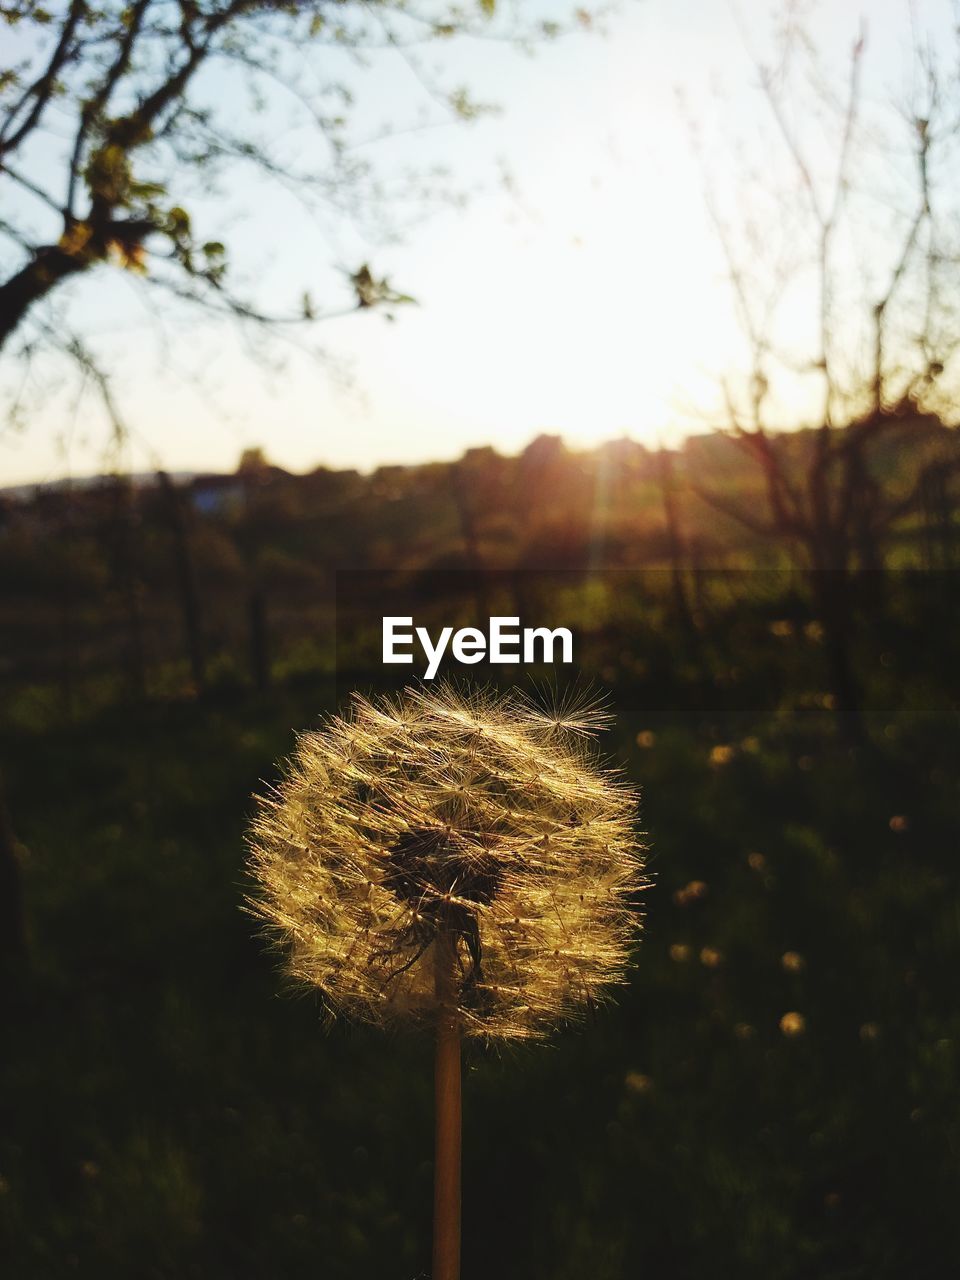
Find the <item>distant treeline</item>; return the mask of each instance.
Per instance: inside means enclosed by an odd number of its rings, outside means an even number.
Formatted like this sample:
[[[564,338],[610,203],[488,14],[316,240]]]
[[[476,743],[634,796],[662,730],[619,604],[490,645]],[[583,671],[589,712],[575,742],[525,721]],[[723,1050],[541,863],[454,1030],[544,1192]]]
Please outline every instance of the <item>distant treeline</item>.
[[[248,450],[233,475],[119,476],[0,495],[0,687],[11,697],[54,701],[69,714],[81,702],[176,695],[223,683],[267,683],[306,670],[333,669],[335,572],[344,569],[400,570],[412,575],[454,571],[628,568],[666,569],[681,610],[692,607],[682,580],[698,569],[803,566],[803,551],[786,527],[772,535],[755,517],[770,510],[769,479],[743,439],[716,433],[691,437],[677,450],[652,450],[624,438],[584,452],[571,450],[558,436],[540,435],[516,458],[478,447],[455,462],[382,467],[369,475],[323,468],[298,476],[271,465],[261,450]],[[899,420],[876,440],[853,492],[889,493],[896,516],[881,529],[862,520],[843,571],[880,567],[944,569],[958,564],[957,431],[921,415]],[[779,468],[799,481],[816,463],[816,432],[795,432],[773,438]]]

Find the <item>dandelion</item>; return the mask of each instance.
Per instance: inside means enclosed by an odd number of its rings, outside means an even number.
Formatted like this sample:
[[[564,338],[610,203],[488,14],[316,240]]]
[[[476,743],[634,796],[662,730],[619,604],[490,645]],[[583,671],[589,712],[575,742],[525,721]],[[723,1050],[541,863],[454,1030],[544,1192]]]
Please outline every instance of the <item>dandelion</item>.
[[[598,768],[590,741],[605,718],[592,706],[578,705],[553,714],[523,699],[440,686],[372,701],[355,694],[348,714],[300,737],[284,781],[260,800],[250,835],[251,868],[261,887],[251,906],[286,952],[288,974],[317,988],[328,1009],[381,1025],[403,1017],[432,1025],[436,1036],[435,1280],[452,1280],[459,1271],[460,1046],[463,1035],[487,1041],[538,1037],[602,999],[608,986],[622,980],[639,924],[634,896],[643,885],[641,851],[634,832],[636,794],[614,774]]]
[[[806,1028],[806,1021],[803,1015],[795,1011],[791,1011],[784,1014],[781,1018],[779,1024],[781,1032],[789,1038],[797,1037],[803,1034]]]

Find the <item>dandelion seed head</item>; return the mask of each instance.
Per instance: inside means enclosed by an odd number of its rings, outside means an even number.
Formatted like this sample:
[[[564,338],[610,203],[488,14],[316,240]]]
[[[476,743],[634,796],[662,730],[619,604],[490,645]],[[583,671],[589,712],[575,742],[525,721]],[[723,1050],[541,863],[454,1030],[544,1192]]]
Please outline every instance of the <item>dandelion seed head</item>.
[[[642,852],[635,833],[637,795],[616,773],[599,768],[591,739],[601,719],[595,706],[568,705],[551,712],[527,700],[440,685],[373,701],[355,695],[348,715],[332,718],[322,730],[301,734],[282,783],[259,798],[249,836],[250,866],[259,886],[249,905],[283,949],[290,976],[319,989],[329,1009],[381,1024],[401,1016],[429,1020],[437,1016],[436,960],[440,938],[454,945],[453,999],[464,1033],[491,1039],[534,1037],[602,1000],[609,986],[622,980],[639,928],[636,894],[644,887]]]

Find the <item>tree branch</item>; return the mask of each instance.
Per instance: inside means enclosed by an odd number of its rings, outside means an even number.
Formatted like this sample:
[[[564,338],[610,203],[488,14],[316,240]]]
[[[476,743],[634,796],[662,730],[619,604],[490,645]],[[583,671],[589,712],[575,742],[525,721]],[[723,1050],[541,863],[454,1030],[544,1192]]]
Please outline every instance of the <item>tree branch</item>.
[[[0,156],[16,149],[36,126],[55,88],[58,74],[71,57],[70,47],[79,24],[88,9],[85,0],[72,0],[58,39],[45,70],[24,92],[20,99],[10,110],[0,131]],[[32,98],[33,103],[20,125],[8,135],[8,129],[12,128],[17,117]]]

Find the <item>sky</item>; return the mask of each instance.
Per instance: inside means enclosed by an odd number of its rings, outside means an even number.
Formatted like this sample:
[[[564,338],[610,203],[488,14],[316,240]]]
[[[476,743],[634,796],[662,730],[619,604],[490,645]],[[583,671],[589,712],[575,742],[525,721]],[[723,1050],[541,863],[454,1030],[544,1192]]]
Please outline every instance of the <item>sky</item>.
[[[262,446],[271,461],[299,472],[319,465],[360,468],[454,458],[473,445],[515,453],[542,431],[559,433],[574,447],[627,435],[651,447],[706,428],[718,402],[718,378],[742,361],[743,347],[721,247],[705,203],[705,180],[733,219],[743,213],[733,174],[739,164],[766,165],[755,57],[765,57],[780,5],[756,0],[625,0],[604,24],[606,34],[577,34],[542,47],[532,59],[495,40],[440,46],[430,54],[451,84],[463,80],[500,106],[499,114],[470,125],[439,123],[357,149],[389,175],[408,165],[447,164],[470,195],[464,207],[421,211],[397,244],[379,242],[330,216],[319,226],[288,193],[238,181],[190,206],[197,223],[228,244],[236,274],[281,306],[304,291],[335,304],[346,300],[344,267],[367,260],[418,304],[325,320],[309,336],[324,349],[320,360],[281,342],[263,347],[227,325],[164,319],[138,282],[109,267],[76,284],[66,304],[114,375],[113,395],[130,433],[122,461],[133,469],[233,470],[243,448]],[[79,395],[66,370],[50,369],[22,430],[0,432],[0,484],[18,484],[101,471],[109,430],[95,393]],[[909,8],[897,0],[799,5],[828,59],[840,68],[866,16],[869,96],[880,99],[904,93]],[[416,120],[422,89],[403,58],[387,53],[357,81],[357,139],[378,133],[379,122]],[[812,298],[801,286],[786,309],[785,332],[802,343]],[[921,24],[944,40],[950,33],[949,5],[915,4]],[[275,104],[278,155],[311,144],[301,131],[280,129],[282,106]],[[9,398],[21,372],[5,354],[0,389]],[[236,118],[245,110],[236,86],[223,82],[209,90],[235,99]],[[691,142],[690,118],[705,132],[701,157]],[[801,393],[786,415],[803,419]]]

